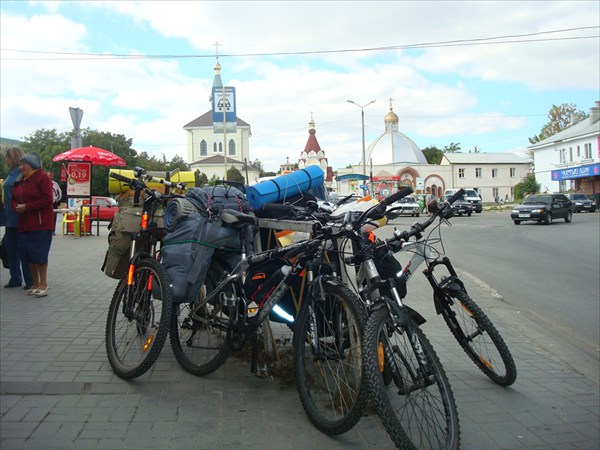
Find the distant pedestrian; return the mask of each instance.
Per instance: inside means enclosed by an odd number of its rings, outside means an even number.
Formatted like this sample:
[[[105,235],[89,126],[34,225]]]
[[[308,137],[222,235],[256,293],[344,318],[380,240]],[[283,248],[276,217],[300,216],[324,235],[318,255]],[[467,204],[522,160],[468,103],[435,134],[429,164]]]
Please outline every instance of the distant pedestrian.
[[[597,209],[600,210],[600,191],[599,191],[594,194]]]
[[[23,156],[23,151],[17,147],[10,147],[6,152],[5,161],[9,171],[2,186],[2,198],[5,223],[5,234],[4,241],[8,258],[10,277],[4,288],[20,287],[24,281],[27,290],[32,288],[32,276],[25,255],[22,251],[21,241],[23,238],[19,230],[19,218],[17,213],[13,209],[11,205],[14,187],[18,179],[20,179],[19,161]]]
[[[48,262],[48,257],[51,245],[54,225],[53,220],[53,199],[52,180],[41,168],[41,161],[38,155],[34,153],[28,153],[19,160],[19,169],[21,173],[21,179],[15,184],[11,204],[18,217],[19,230],[23,237],[21,243],[32,277],[32,287],[26,292],[37,297],[45,297],[48,292],[47,274]]]

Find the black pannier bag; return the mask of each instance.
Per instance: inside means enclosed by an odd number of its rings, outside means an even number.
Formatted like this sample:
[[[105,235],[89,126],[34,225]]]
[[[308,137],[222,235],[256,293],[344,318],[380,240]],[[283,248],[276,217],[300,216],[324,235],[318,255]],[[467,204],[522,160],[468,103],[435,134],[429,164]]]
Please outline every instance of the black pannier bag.
[[[215,250],[229,257],[229,265],[239,262],[241,247],[238,230],[221,222],[220,213],[223,209],[233,209],[247,213],[251,210],[245,195],[235,187],[211,186],[207,187],[189,189],[185,198],[194,208],[181,202],[168,202],[165,213],[165,227],[167,231],[162,243],[161,252],[161,263],[165,268],[171,280],[173,300],[177,303],[193,302],[203,282]],[[248,243],[252,243],[253,231],[248,229]]]

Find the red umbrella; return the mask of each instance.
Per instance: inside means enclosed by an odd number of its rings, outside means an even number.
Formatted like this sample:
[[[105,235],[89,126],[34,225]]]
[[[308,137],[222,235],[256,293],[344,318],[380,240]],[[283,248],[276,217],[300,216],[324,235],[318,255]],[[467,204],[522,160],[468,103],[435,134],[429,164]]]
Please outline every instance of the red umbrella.
[[[109,166],[125,166],[126,162],[119,156],[107,150],[96,147],[91,146],[87,147],[82,147],[66,151],[57,155],[53,158],[53,162],[64,161],[78,161],[91,162],[92,165]]]

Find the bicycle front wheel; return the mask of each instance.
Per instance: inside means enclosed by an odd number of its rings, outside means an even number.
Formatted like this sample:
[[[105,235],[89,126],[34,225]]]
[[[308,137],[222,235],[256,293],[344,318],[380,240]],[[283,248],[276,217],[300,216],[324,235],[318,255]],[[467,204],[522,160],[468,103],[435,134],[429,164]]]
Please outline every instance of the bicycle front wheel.
[[[448,326],[463,349],[481,371],[493,381],[502,386],[509,386],[515,382],[517,375],[517,369],[511,354],[500,334],[487,316],[471,298],[464,288],[459,290],[445,290],[446,298],[442,306],[442,314]]]
[[[168,334],[170,318],[172,309],[172,299],[169,278],[165,270],[158,262],[151,258],[143,258],[136,262],[132,285],[128,287],[126,279],[120,280],[113,295],[108,314],[105,335],[107,356],[113,370],[120,378],[129,379],[138,377],[145,373],[154,363],[159,356]]]
[[[407,316],[407,326],[397,324],[391,317],[386,307],[381,307],[374,310],[367,321],[365,333],[365,370],[373,401],[382,422],[390,437],[398,448],[413,449],[456,449],[459,445],[459,426],[457,410],[449,382],[441,364],[425,335]]]
[[[225,277],[226,272],[221,264],[213,259],[197,297],[193,303],[174,304],[170,330],[170,336],[171,344],[175,357],[183,369],[189,373],[199,376],[206,375],[215,371],[224,364],[231,352],[227,342],[227,331],[230,319],[223,307],[220,296],[215,297],[211,302],[205,302],[206,298]],[[232,285],[226,285],[222,292],[233,295]]]
[[[366,404],[368,390],[362,366],[362,339],[366,315],[359,298],[339,281],[328,279],[315,284],[316,293],[304,301],[294,328],[293,343],[295,362],[295,373],[298,392],[303,406],[311,422],[321,431],[330,435],[340,434],[349,430],[359,421]]]

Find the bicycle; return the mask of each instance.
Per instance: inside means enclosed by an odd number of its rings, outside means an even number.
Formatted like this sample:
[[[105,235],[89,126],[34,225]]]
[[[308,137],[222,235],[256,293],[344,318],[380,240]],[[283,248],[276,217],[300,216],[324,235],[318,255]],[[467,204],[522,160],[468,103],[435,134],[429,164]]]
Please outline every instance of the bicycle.
[[[373,402],[381,421],[397,448],[432,448],[455,449],[459,446],[459,421],[454,397],[447,376],[439,359],[420,326],[426,321],[419,313],[404,303],[402,298],[405,293],[391,271],[396,267],[390,260],[378,261],[381,244],[368,230],[369,224],[372,230],[382,225],[377,220],[385,216],[386,206],[411,193],[413,189],[405,188],[363,212],[349,213],[352,230],[347,236],[352,245],[352,255],[344,258],[345,264],[357,266],[358,270],[354,275],[361,298],[369,312],[363,342],[363,365]]]
[[[125,183],[135,190],[134,206],[138,204],[141,192],[146,193],[141,214],[139,231],[132,233],[126,276],[119,280],[111,300],[106,323],[105,340],[106,350],[109,362],[115,374],[124,379],[131,379],[141,376],[153,365],[160,353],[167,337],[172,310],[172,300],[169,276],[158,260],[160,252],[159,245],[164,234],[164,228],[158,226],[156,219],[157,210],[186,188],[184,183],[174,183],[148,175],[144,169],[137,167],[133,170],[136,178],[128,178],[112,171],[109,176]],[[147,187],[145,181],[159,182],[174,189],[174,194],[164,195]]]
[[[229,268],[218,256],[214,257],[199,294],[192,304],[175,305],[170,331],[171,344],[176,358],[185,370],[196,375],[206,375],[218,369],[233,351],[241,350],[247,340],[252,344],[252,372],[256,371],[256,333],[274,307],[290,289],[290,284],[303,274],[306,283],[301,308],[292,327],[296,383],[300,399],[307,415],[316,428],[329,435],[342,433],[353,427],[359,420],[365,407],[368,394],[362,367],[362,337],[366,315],[359,298],[343,284],[332,267],[326,260],[328,242],[336,237],[331,227],[324,227],[317,223],[313,226],[314,238],[286,246],[249,255],[246,229],[258,225],[257,217],[225,208],[220,215],[223,222],[239,230],[242,258],[235,268]],[[259,272],[262,264],[272,260],[279,261],[280,269],[267,280],[257,292],[246,292],[245,282],[249,274]]]
[[[493,323],[468,293],[464,283],[460,278],[448,257],[444,256],[441,229],[442,222],[448,224],[453,212],[443,203],[441,208],[437,202],[430,203],[432,215],[425,222],[412,224],[410,231],[394,231],[394,237],[387,240],[388,247],[394,252],[408,252],[414,255],[396,276],[398,284],[405,284],[423,263],[427,264],[423,273],[433,289],[433,298],[437,314],[441,314],[445,322],[460,345],[477,367],[494,382],[505,387],[512,385],[517,378],[517,369],[509,349]],[[438,224],[427,236],[423,236],[423,231],[439,218]],[[445,268],[444,275],[438,278],[433,274],[436,268]],[[439,235],[432,239],[432,234],[437,230]],[[441,250],[436,249],[435,244],[440,244]],[[414,237],[414,241],[409,240]]]

